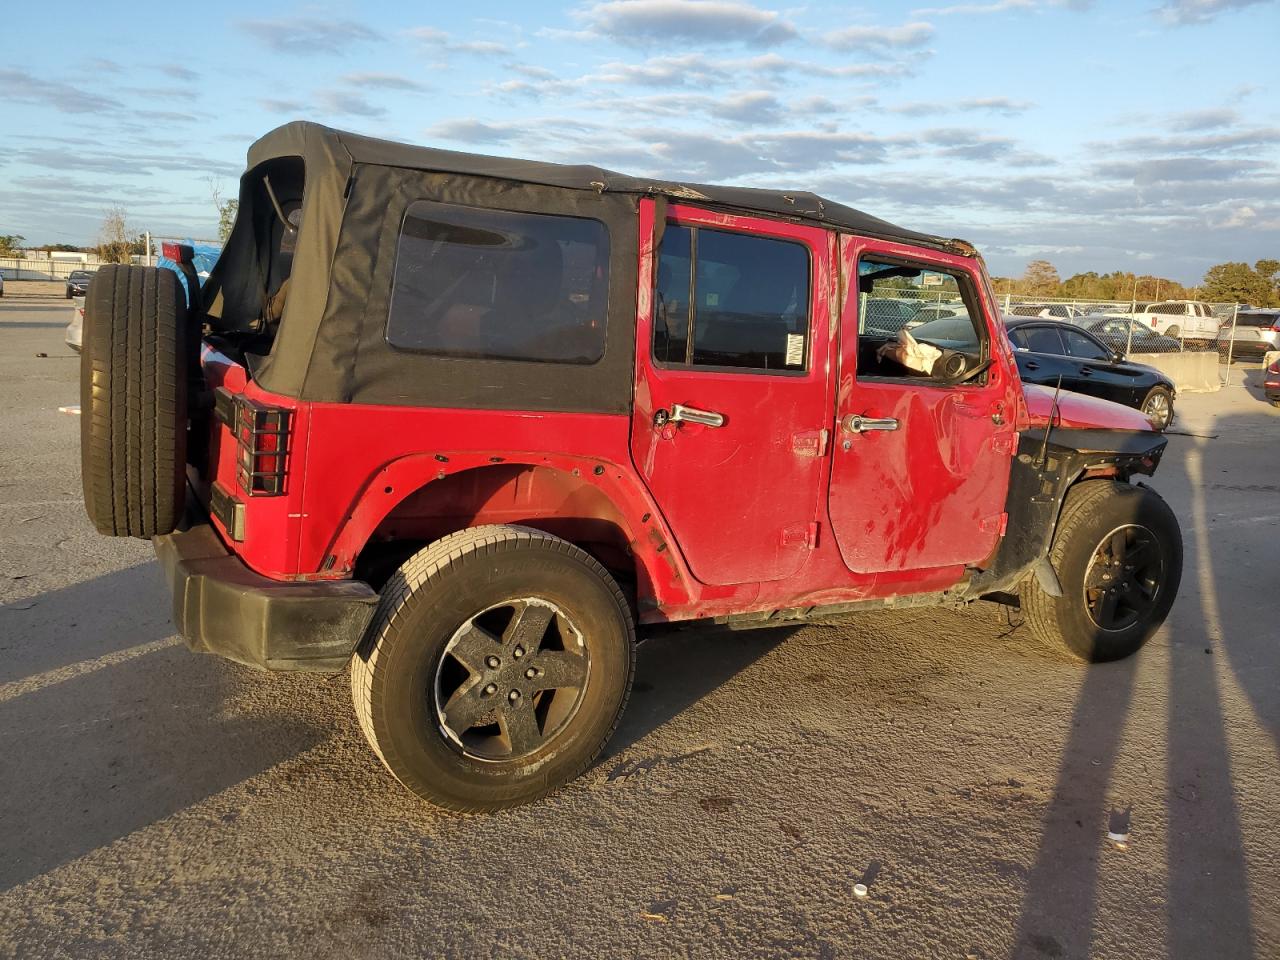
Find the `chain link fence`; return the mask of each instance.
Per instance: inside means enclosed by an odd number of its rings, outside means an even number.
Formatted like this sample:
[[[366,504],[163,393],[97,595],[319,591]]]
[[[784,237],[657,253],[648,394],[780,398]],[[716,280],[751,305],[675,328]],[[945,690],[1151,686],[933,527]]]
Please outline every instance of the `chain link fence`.
[[[1218,381],[1226,383],[1234,360],[1261,360],[1268,352],[1280,349],[1280,309],[1255,310],[1240,304],[1185,300],[1143,301],[1111,301],[1040,297],[1007,294],[998,296],[998,307],[1006,319],[1039,318],[1070,324],[1086,332],[1113,351],[1135,361],[1160,366],[1162,356],[1216,354]],[[911,330],[940,319],[969,317],[969,311],[958,290],[917,286],[893,281],[875,285],[863,298],[864,333],[892,337],[901,329]]]

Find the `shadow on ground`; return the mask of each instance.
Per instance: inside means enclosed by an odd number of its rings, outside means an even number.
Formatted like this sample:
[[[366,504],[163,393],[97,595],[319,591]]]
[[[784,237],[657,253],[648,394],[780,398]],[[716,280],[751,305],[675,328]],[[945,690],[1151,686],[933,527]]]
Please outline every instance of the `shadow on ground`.
[[[1212,533],[1213,485],[1202,473],[1216,443],[1235,442],[1273,418],[1261,413],[1218,418],[1210,432],[1220,440],[1196,439],[1166,454],[1159,475],[1167,488],[1186,490],[1189,509],[1179,510],[1185,553],[1181,590],[1167,628],[1168,652],[1165,779],[1167,791],[1166,866],[1168,881],[1164,905],[1167,957],[1190,960],[1208,956],[1253,958],[1255,935],[1238,800],[1234,786],[1224,709],[1214,659],[1225,651],[1260,717],[1275,737],[1274,695],[1277,679],[1273,647],[1257,624],[1229,623],[1238,612],[1218,609],[1218,578],[1237,561],[1214,549],[1214,540],[1228,537],[1225,524]],[[1014,958],[1087,957],[1094,954],[1094,925],[1099,909],[1099,871],[1104,857],[1123,853],[1108,849],[1107,830],[1128,830],[1131,812],[1111,788],[1113,773],[1125,749],[1123,734],[1130,710],[1140,658],[1158,656],[1145,651],[1123,662],[1086,667],[1052,797],[1043,822],[1036,860],[1029,877],[1012,954]]]

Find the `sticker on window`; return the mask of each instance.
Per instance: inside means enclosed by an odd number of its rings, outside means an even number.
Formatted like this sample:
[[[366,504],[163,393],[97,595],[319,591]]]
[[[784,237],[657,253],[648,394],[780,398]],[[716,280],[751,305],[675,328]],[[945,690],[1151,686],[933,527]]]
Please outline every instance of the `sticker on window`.
[[[785,362],[787,366],[803,366],[805,338],[803,334],[789,333],[786,339],[786,345]]]

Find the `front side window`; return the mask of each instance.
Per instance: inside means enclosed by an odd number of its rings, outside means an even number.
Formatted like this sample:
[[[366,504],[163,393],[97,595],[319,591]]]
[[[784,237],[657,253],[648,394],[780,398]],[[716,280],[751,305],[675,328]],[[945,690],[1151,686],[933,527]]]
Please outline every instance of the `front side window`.
[[[483,209],[420,199],[409,206],[399,237],[386,338],[393,347],[443,356],[588,364],[600,360],[604,350],[608,294],[609,236],[605,223],[589,218]]]
[[[985,326],[971,280],[964,274],[892,259],[864,257],[858,262],[858,369],[861,377],[920,379],[946,381],[962,377],[982,363],[985,347]]]
[[[1104,348],[1090,337],[1078,331],[1072,330],[1060,330],[1062,336],[1069,355],[1078,359],[1105,361],[1111,359],[1110,351]]]
[[[682,366],[743,368],[771,372],[804,371],[807,361],[810,269],[808,249],[802,243],[711,229],[668,224],[663,234],[658,258],[655,291],[653,354],[659,363]]]

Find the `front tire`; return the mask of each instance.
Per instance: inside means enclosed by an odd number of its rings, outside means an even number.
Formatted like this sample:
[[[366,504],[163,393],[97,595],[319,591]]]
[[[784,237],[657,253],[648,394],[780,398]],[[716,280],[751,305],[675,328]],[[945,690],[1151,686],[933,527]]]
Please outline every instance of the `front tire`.
[[[464,812],[489,811],[535,800],[581,774],[596,758],[615,729],[630,692],[635,662],[635,624],[625,599],[610,574],[588,554],[572,544],[538,530],[506,525],[477,527],[447,536],[412,556],[387,582],[377,613],[352,663],[353,702],[364,735],[389,771],[412,792],[441,807]]]
[[[1024,584],[1020,597],[1026,621],[1034,636],[1053,645],[1062,645],[1083,661],[1100,662],[1121,659],[1139,650],[1165,620],[1176,596],[1182,569],[1182,538],[1176,517],[1161,497],[1149,488],[1105,480],[1078,483],[1067,495],[1049,555],[1062,586],[1062,597],[1050,597],[1033,578]]]
[[[1156,430],[1163,432],[1169,427],[1173,420],[1173,398],[1171,392],[1166,388],[1157,386],[1152,388],[1144,400],[1140,411],[1149,418]]]

